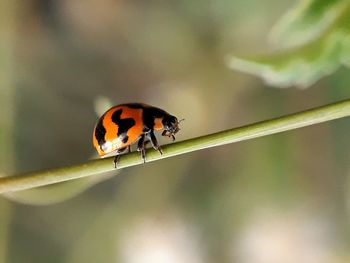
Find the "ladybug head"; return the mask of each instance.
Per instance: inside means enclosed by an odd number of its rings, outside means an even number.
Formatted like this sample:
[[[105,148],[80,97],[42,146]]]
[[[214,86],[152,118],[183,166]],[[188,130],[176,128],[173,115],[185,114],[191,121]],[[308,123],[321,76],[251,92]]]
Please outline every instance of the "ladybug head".
[[[178,121],[178,119],[174,116],[170,115],[166,115],[163,119],[162,122],[164,127],[164,131],[162,132],[162,136],[172,137],[173,140],[175,140],[175,136],[174,136],[180,129],[178,125],[182,120]]]

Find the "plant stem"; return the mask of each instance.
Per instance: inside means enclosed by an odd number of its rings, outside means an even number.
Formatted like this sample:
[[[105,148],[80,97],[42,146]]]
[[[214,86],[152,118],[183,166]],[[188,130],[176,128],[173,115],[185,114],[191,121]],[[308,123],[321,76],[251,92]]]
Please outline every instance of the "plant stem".
[[[148,150],[146,157],[148,162],[166,158],[203,149],[241,141],[273,134],[285,131],[299,128],[340,118],[350,116],[350,99],[324,106],[301,112],[281,117],[219,132],[175,143],[163,146],[163,155],[159,155],[158,151]],[[15,176],[4,177],[0,178],[0,193],[22,190],[52,184],[114,170],[113,157],[110,158],[94,160],[81,164],[44,171],[36,172]],[[118,164],[118,169],[143,164],[138,152],[122,155]]]

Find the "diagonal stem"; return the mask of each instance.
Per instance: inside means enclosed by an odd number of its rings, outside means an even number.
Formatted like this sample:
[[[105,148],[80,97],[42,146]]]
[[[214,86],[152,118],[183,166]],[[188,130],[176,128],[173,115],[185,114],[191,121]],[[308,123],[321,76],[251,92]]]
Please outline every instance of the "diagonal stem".
[[[153,161],[208,148],[246,140],[282,132],[345,117],[350,116],[350,99],[342,101],[297,113],[240,127],[227,130],[171,144],[163,146],[163,156],[155,151],[147,151],[147,162]],[[110,171],[114,169],[113,162],[113,157],[109,158],[92,160],[85,163],[71,166],[58,168],[45,171],[34,172],[21,175],[5,177],[0,178],[0,193],[22,190],[56,183]],[[138,153],[134,152],[122,156],[118,164],[118,169],[134,166],[143,163]]]

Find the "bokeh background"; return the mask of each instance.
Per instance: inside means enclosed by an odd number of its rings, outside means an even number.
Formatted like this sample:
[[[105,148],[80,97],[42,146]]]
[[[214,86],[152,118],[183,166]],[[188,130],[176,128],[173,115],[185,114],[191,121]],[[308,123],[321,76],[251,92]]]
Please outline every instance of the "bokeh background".
[[[309,28],[299,23],[301,41],[285,51],[276,44],[284,24],[305,14],[298,13],[301,7],[294,0],[242,0],[232,1],[158,0],[148,1],[126,0],[42,0],[14,1],[1,0],[0,7],[0,171],[3,175],[53,168],[86,161],[97,156],[91,144],[92,131],[99,114],[112,105],[127,102],[143,102],[160,107],[185,120],[176,139],[182,140],[303,110],[348,98],[350,94],[350,69],[340,66],[350,62],[337,53],[337,61],[330,57],[322,57],[328,66],[325,70],[318,61],[307,64],[316,58],[323,46],[312,47],[327,38],[322,32],[349,32],[349,24],[332,23],[348,9],[349,1],[303,1],[310,4]],[[350,262],[350,161],[349,119],[343,119],[327,123],[244,142],[192,153],[107,174],[48,187],[5,195],[0,200],[0,262],[121,262],[125,263],[154,262],[177,262],[306,263]],[[258,69],[255,76],[232,70],[231,57],[252,57],[277,53],[278,64],[267,82],[262,80]],[[308,58],[298,72],[282,83],[273,81],[273,76],[288,75],[288,71],[278,72],[284,63],[299,62],[302,55]],[[321,69],[314,74],[312,80],[298,85],[304,72],[311,72],[316,66]],[[319,31],[313,34],[307,31],[315,28]],[[319,27],[312,27],[315,18]]]

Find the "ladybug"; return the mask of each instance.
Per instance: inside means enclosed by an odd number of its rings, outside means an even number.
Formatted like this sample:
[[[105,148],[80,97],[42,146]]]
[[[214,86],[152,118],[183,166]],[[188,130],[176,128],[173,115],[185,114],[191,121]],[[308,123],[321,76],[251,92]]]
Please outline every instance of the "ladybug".
[[[122,154],[127,148],[130,153],[130,146],[137,141],[137,151],[140,151],[143,162],[145,163],[145,148],[146,142],[150,141],[153,148],[163,154],[155,136],[154,131],[163,130],[162,135],[163,136],[171,137],[174,142],[175,138],[175,135],[180,129],[178,125],[180,121],[174,116],[159,108],[142,103],[127,103],[112,107],[101,116],[96,125],[93,132],[93,144],[100,156],[105,157],[115,154],[114,163],[115,168],[116,168],[121,152]]]

